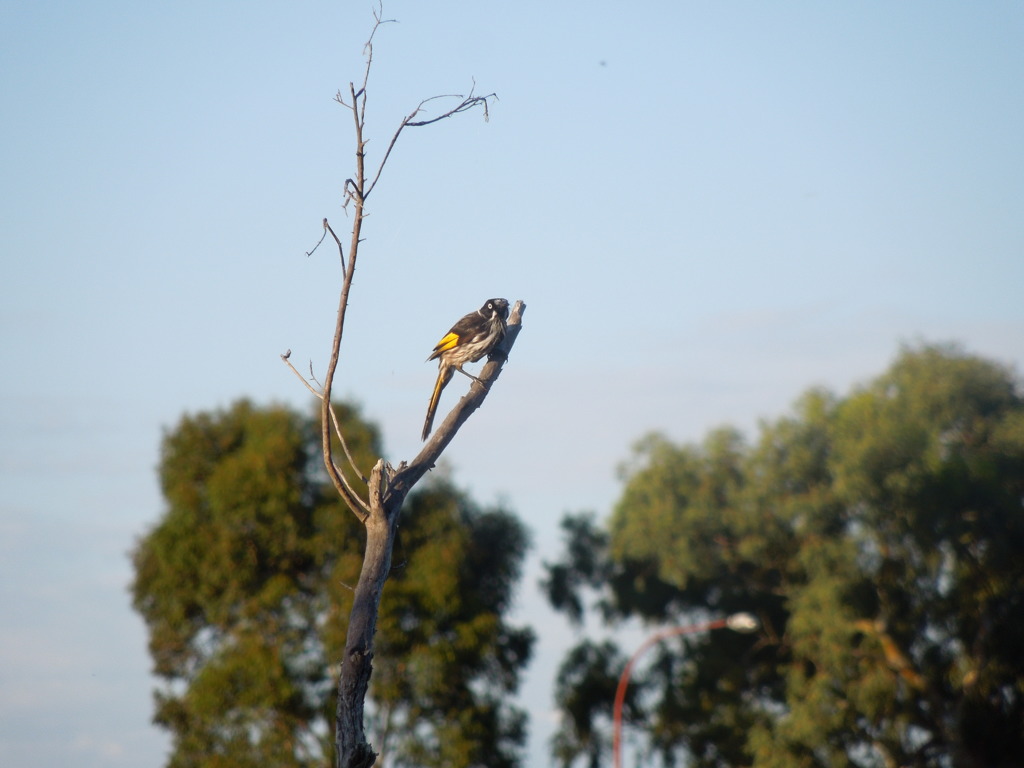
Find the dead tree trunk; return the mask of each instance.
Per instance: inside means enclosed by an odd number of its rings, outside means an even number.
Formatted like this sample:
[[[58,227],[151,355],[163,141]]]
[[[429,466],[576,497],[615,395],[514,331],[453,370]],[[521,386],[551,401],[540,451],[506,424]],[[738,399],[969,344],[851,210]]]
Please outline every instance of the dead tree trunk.
[[[350,616],[339,682],[336,719],[337,768],[370,768],[377,757],[366,740],[364,729],[364,703],[372,670],[373,640],[382,591],[390,569],[393,546],[402,504],[411,489],[435,463],[462,425],[483,402],[493,383],[498,377],[520,330],[525,304],[518,300],[512,310],[505,338],[481,372],[480,383],[473,383],[470,392],[461,399],[414,460],[395,469],[380,459],[371,472],[369,480],[369,511],[364,520],[367,536],[364,558]]]
[[[350,83],[348,96],[337,95],[335,100],[353,113],[356,151],[355,175],[345,181],[345,207],[352,206],[353,220],[347,262],[341,242],[325,218],[322,242],[329,232],[337,246],[343,273],[333,345],[324,381],[318,388],[305,379],[289,362],[290,351],[281,358],[322,403],[321,424],[325,467],[340,496],[366,528],[366,547],[359,580],[355,589],[338,686],[335,741],[337,768],[371,768],[377,756],[366,740],[364,726],[364,706],[371,676],[375,632],[382,591],[388,576],[401,507],[411,489],[435,463],[473,411],[480,407],[498,376],[521,327],[525,304],[518,300],[513,307],[503,342],[493,351],[477,380],[410,463],[402,462],[397,469],[380,458],[367,476],[355,465],[331,404],[331,393],[339,361],[350,290],[361,242],[366,204],[403,129],[428,125],[478,106],[488,115],[488,101],[495,95],[480,96],[434,97],[423,101],[399,125],[373,175],[367,174],[364,131],[367,86],[372,62],[373,36],[383,23],[378,6],[372,31],[365,48],[367,61],[361,88]],[[368,491],[364,498],[342,471],[333,453],[335,436],[355,474],[367,483]],[[457,98],[457,105],[432,118],[417,119],[429,101]]]

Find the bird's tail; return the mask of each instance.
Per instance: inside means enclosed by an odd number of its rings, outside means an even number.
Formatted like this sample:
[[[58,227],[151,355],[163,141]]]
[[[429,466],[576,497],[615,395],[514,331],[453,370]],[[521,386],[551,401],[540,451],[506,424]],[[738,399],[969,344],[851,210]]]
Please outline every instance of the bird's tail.
[[[429,404],[421,438],[424,442],[431,432],[436,410],[441,393],[452,377],[454,369],[450,365],[446,365],[442,361],[433,392]]]

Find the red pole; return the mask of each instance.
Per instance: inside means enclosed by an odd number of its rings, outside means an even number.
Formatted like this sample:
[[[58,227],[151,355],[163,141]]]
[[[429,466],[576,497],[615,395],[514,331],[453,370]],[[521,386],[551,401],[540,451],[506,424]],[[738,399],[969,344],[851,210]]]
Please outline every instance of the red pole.
[[[671,628],[658,632],[647,639],[632,656],[621,674],[615,694],[613,710],[613,768],[621,768],[621,743],[622,709],[626,690],[634,664],[650,647],[669,637],[703,632],[728,626],[729,619],[719,619],[712,621],[688,626]]]

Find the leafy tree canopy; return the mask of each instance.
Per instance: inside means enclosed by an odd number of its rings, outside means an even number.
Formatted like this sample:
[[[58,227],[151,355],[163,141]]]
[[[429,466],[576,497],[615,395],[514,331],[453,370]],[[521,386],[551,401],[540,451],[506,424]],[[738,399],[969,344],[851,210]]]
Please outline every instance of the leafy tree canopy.
[[[752,611],[763,621],[760,635],[719,634],[663,644],[640,682],[642,693],[630,717],[647,737],[645,749],[667,765],[797,768],[824,766],[1016,766],[1024,753],[1024,407],[1020,388],[1011,371],[948,346],[905,349],[886,373],[844,399],[811,390],[797,402],[793,415],[761,425],[759,439],[749,446],[734,429],[715,430],[698,446],[678,446],[657,435],[641,441],[624,473],[625,489],[605,529],[583,514],[563,521],[570,542],[562,561],[549,565],[546,586],[551,602],[577,621],[585,614],[588,595],[611,622],[638,616],[650,623],[684,623],[712,614]],[[564,766],[584,757],[594,766],[607,757],[608,679],[615,648],[575,650],[565,661],[556,696],[567,716],[555,748]],[[581,698],[588,685],[602,695]]]
[[[329,760],[337,672],[354,585],[359,577],[365,531],[327,482],[319,452],[319,427],[315,419],[278,406],[261,408],[243,400],[225,410],[184,417],[163,439],[160,477],[167,508],[160,522],[134,547],[133,601],[148,627],[155,673],[164,681],[156,696],[155,721],[173,733],[173,747],[167,765],[177,768],[322,765]],[[384,766],[516,766],[525,736],[525,715],[507,702],[532,651],[532,631],[508,625],[505,619],[528,545],[527,531],[511,513],[501,509],[482,509],[442,479],[409,496],[381,609],[371,692],[373,720]],[[378,433],[350,407],[339,408],[348,444],[359,465],[368,468],[380,453]]]

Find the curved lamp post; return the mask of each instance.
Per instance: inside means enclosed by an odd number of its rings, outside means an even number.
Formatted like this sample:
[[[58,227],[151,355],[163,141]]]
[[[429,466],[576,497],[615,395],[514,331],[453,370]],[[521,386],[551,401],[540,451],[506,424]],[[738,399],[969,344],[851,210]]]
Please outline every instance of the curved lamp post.
[[[760,622],[750,613],[737,613],[724,618],[686,626],[669,628],[656,633],[647,639],[632,656],[626,665],[620,677],[615,695],[613,711],[613,768],[621,768],[621,746],[622,712],[625,694],[633,667],[639,658],[652,646],[669,637],[693,634],[722,628],[726,628],[739,632],[752,632],[757,630]]]

